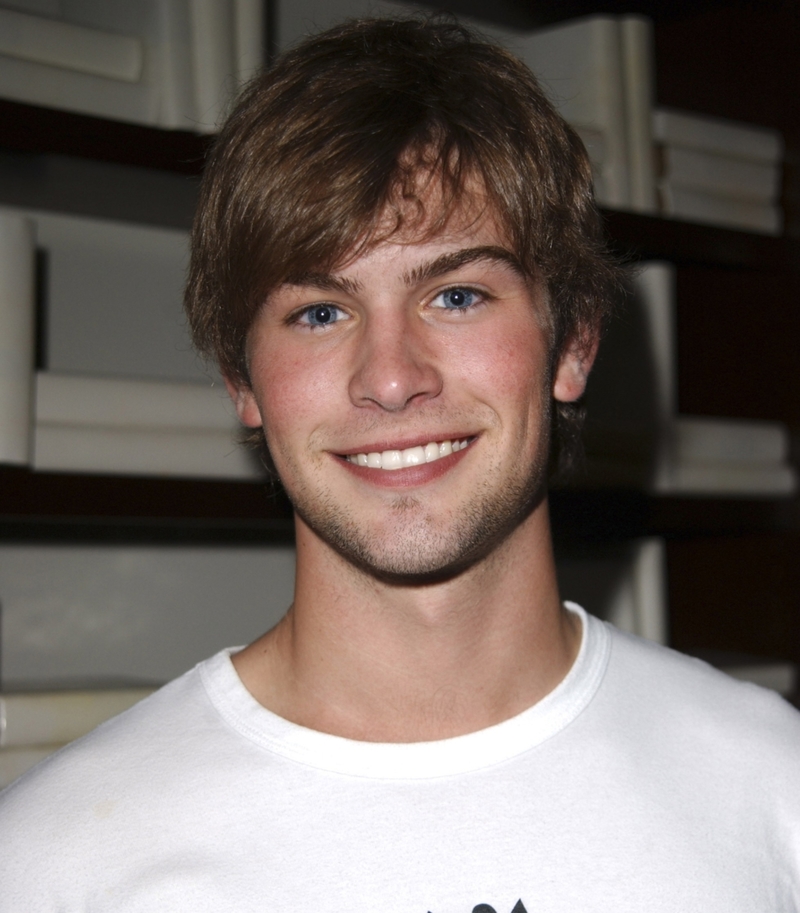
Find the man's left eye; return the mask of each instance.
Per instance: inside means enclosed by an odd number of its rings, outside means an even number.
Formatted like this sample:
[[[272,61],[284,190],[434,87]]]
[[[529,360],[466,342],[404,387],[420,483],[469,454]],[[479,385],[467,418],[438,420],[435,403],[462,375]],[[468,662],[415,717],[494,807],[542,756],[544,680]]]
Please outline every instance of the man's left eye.
[[[469,289],[457,287],[446,290],[438,295],[431,304],[435,307],[440,307],[451,310],[463,310],[470,307],[479,301],[479,297],[477,293]]]

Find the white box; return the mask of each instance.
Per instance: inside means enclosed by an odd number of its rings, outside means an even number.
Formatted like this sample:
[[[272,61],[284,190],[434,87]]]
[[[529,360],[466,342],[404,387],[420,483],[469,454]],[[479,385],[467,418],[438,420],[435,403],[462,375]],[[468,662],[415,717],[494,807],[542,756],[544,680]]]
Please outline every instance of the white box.
[[[0,95],[18,101],[112,119],[199,132],[214,132],[241,81],[251,75],[264,62],[264,0],[97,0],[67,0],[45,7],[39,2],[14,2],[14,10],[0,5]]]

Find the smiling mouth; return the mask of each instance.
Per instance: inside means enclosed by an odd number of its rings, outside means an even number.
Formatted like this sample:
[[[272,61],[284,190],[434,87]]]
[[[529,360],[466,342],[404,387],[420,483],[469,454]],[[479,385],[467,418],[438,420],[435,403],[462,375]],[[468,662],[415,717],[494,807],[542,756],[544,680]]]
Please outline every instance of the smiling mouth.
[[[463,439],[434,442],[401,450],[387,450],[380,452],[349,454],[344,457],[347,461],[359,466],[390,471],[408,468],[434,462],[466,448],[474,438]]]

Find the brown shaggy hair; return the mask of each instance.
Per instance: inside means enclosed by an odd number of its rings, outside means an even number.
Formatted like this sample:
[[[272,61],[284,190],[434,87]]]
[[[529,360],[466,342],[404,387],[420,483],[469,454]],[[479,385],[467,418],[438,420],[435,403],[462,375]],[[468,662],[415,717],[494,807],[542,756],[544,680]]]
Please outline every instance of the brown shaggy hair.
[[[548,101],[528,68],[511,54],[483,40],[448,18],[354,20],[302,42],[246,87],[223,128],[207,164],[192,235],[192,251],[185,305],[196,346],[236,384],[249,384],[245,342],[257,312],[273,289],[306,273],[334,268],[343,257],[375,242],[380,219],[397,199],[414,193],[418,169],[432,166],[442,185],[444,208],[428,233],[439,231],[470,185],[480,184],[524,271],[547,286],[553,367],[566,345],[592,345],[620,284],[618,270],[604,249],[599,218],[593,200],[590,165],[581,142]],[[579,443],[580,407],[559,403],[554,411],[553,465],[561,469],[571,462]]]

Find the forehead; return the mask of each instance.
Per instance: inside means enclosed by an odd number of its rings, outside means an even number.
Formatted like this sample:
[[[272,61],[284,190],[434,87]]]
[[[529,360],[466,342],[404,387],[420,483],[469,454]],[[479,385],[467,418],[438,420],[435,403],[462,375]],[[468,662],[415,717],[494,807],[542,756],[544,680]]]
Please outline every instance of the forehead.
[[[410,182],[397,189],[376,216],[371,227],[354,247],[344,253],[334,266],[334,271],[345,270],[379,250],[393,249],[397,257],[407,259],[418,254],[432,255],[437,251],[482,247],[504,249],[512,256],[516,253],[510,243],[510,234],[484,192],[482,182],[468,178],[456,193],[450,192],[440,173],[419,170]]]

